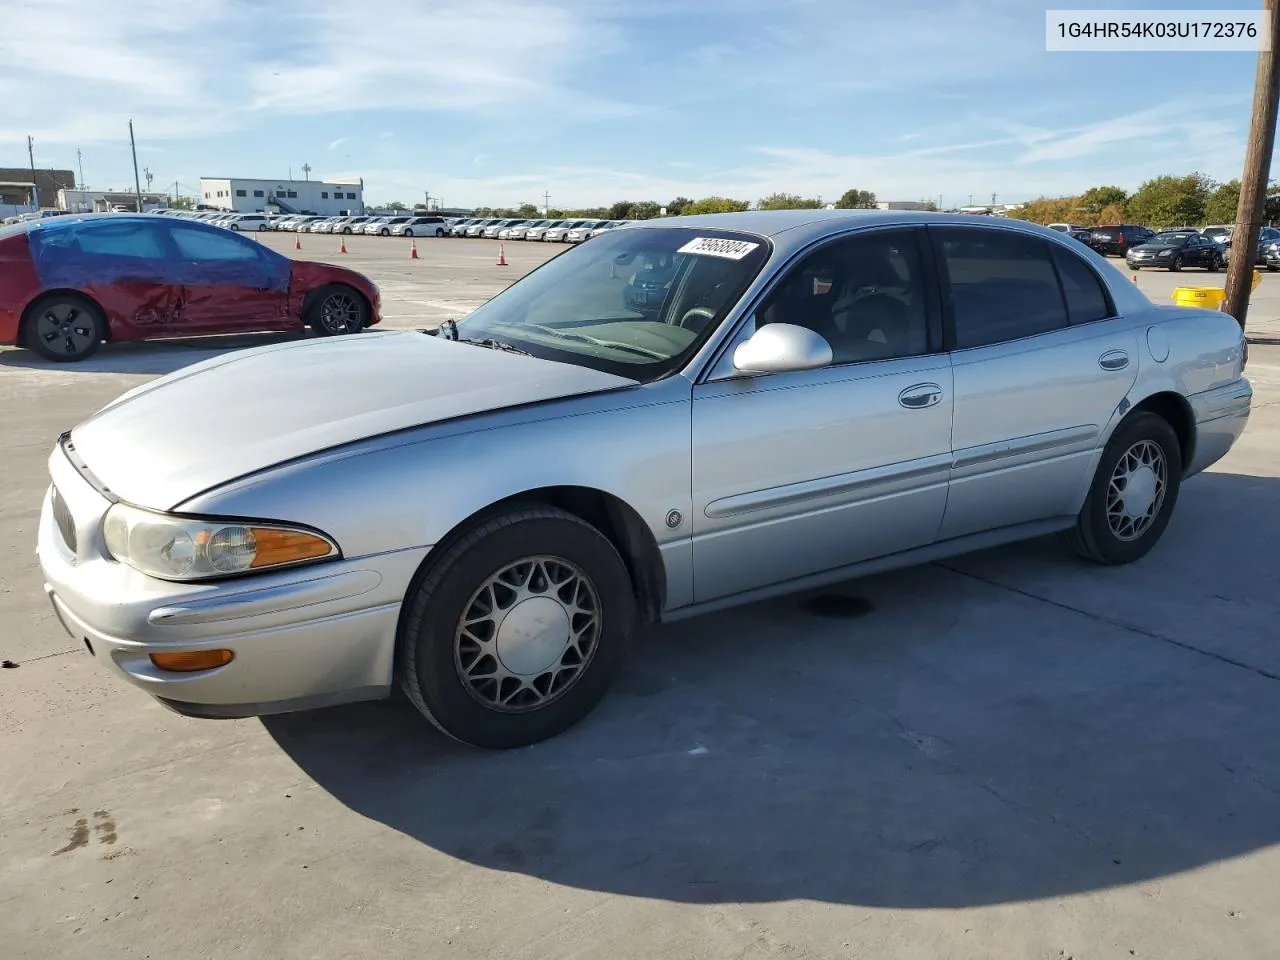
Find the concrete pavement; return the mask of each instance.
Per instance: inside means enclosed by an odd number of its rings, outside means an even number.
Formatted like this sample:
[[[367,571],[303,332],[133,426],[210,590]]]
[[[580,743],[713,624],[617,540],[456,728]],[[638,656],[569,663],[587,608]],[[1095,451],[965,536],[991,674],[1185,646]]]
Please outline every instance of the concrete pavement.
[[[586,723],[556,740],[513,753],[481,754],[444,741],[404,703],[372,704],[261,720],[199,721],[177,717],[106,675],[52,618],[31,553],[48,449],[56,435],[129,386],[219,348],[151,344],[105,351],[82,367],[50,369],[15,351],[0,352],[5,482],[0,488],[0,657],[18,665],[0,672],[0,957],[45,960],[193,957],[348,958],[892,958],[1264,958],[1280,950],[1274,891],[1280,883],[1280,572],[1280,347],[1255,346],[1248,369],[1256,390],[1253,419],[1241,445],[1211,472],[1187,482],[1165,539],[1147,560],[1118,570],[1081,565],[1042,540],[651,630],[612,695]],[[421,325],[416,305],[444,314],[509,283],[476,247],[430,261],[423,283],[365,237],[368,268],[395,295],[392,325]],[[545,252],[506,245],[513,276]]]

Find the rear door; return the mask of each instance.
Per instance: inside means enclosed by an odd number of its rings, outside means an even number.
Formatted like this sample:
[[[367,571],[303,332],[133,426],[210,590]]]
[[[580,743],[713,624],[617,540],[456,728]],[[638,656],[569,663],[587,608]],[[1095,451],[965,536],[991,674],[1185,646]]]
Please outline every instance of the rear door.
[[[287,314],[290,261],[255,242],[235,234],[175,223],[167,225],[182,278],[182,325],[187,332],[232,332],[239,330],[282,329],[291,325]]]
[[[1062,244],[1008,229],[967,227],[929,227],[941,276],[954,383],[953,471],[941,539],[1076,513],[1086,485],[1093,454],[1118,406],[1132,386],[1138,369],[1137,338],[1116,311],[1094,268]]]

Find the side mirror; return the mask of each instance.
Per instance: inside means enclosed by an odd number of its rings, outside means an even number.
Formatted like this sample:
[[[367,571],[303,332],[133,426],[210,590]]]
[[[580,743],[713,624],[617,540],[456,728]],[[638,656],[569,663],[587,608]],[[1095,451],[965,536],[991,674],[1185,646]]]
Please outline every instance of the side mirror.
[[[831,364],[833,360],[832,348],[825,338],[809,328],[783,323],[771,323],[760,327],[750,338],[735,349],[733,359],[734,368],[743,373],[775,373],[817,369]]]

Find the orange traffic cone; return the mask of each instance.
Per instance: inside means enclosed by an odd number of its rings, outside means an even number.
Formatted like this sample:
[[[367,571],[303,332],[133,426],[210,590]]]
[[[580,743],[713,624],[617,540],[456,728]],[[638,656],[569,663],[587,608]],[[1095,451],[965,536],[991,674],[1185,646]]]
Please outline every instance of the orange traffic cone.
[[[504,245],[500,244],[500,253],[496,265],[500,266],[504,266],[508,265],[505,256],[505,250]]]
[[[1138,282],[1138,278],[1136,273],[1135,273],[1131,275],[1131,282],[1135,284],[1139,283]]]
[[[300,250],[301,248],[300,239],[299,235],[295,234],[295,239],[294,250]]]
[[[341,254],[345,254],[348,252],[345,243],[345,238],[341,238],[338,252]]]
[[[409,254],[409,259],[419,259],[419,255],[416,246],[416,239],[411,239],[411,248]]]

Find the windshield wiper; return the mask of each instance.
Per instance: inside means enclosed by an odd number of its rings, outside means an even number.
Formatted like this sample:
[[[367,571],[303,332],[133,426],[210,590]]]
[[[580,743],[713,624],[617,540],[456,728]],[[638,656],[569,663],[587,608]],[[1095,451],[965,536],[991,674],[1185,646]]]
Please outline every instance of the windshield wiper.
[[[464,338],[459,336],[456,321],[448,319],[442,322],[436,333],[438,337],[455,342],[459,342],[526,356],[532,355],[526,350],[493,338]]]
[[[606,340],[578,333],[571,333],[549,326],[531,323],[524,323],[519,326],[535,329],[566,340],[588,343],[592,345],[621,350],[630,352],[657,360],[665,361],[671,358],[668,354],[643,347],[623,342]]]

